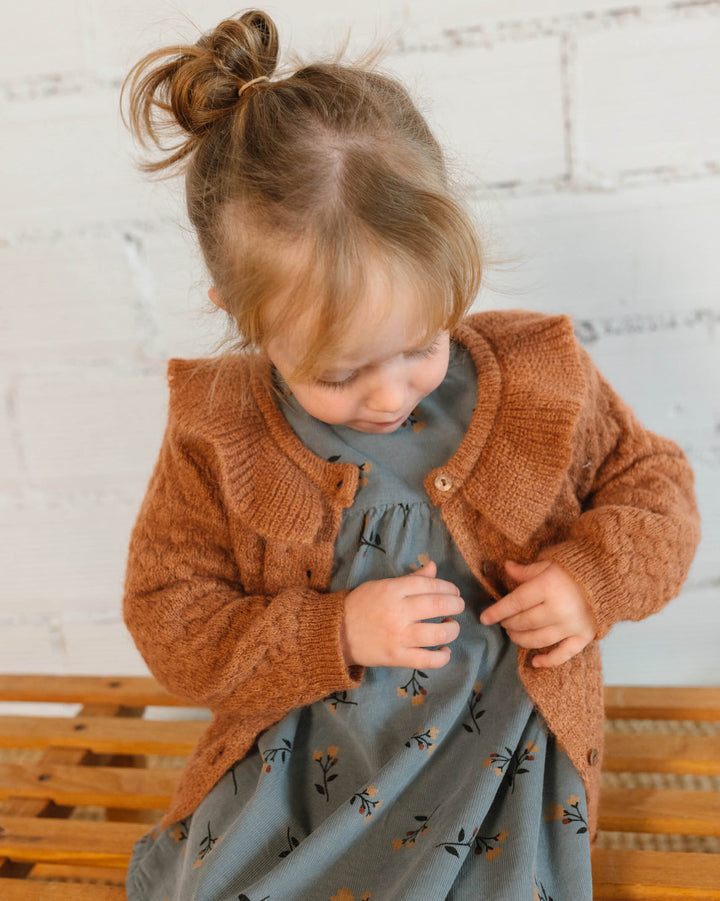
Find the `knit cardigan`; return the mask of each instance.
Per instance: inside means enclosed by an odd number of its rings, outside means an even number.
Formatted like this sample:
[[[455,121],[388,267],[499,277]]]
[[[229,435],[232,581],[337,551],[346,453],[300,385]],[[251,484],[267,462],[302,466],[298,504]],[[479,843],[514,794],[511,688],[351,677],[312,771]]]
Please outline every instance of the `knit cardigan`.
[[[124,619],[153,675],[174,695],[209,708],[214,716],[189,758],[162,827],[189,815],[228,768],[249,751],[258,735],[292,710],[362,683],[363,667],[345,665],[340,640],[346,591],[329,592],[335,540],[344,510],[353,504],[359,473],[354,464],[325,462],[306,448],[286,423],[260,357],[237,354],[223,360],[171,360],[168,365],[169,417],[161,449],[130,539],[124,598]],[[450,533],[477,579],[496,600],[514,587],[503,566],[506,559],[527,563],[548,558],[563,567],[580,586],[593,612],[598,640],[619,620],[638,620],[660,609],[681,588],[700,536],[691,469],[679,447],[643,428],[605,381],[574,338],[570,319],[517,311],[480,313],[463,321],[452,336],[471,352],[478,375],[477,403],[468,431],[453,457],[424,479],[429,502],[439,507]],[[586,789],[591,840],[595,838],[603,737],[603,698],[600,653],[596,639],[568,662],[552,668],[532,668],[532,651],[518,649],[518,674],[535,706],[583,778]]]

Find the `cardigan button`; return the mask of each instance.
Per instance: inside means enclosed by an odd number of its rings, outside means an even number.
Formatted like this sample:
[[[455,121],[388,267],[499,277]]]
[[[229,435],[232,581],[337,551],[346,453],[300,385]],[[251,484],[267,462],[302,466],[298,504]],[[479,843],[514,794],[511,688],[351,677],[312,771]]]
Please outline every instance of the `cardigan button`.
[[[445,492],[451,489],[453,483],[451,477],[445,474],[440,474],[435,478],[434,483],[435,487],[440,491]]]
[[[587,758],[588,762],[591,766],[595,766],[597,763],[599,754],[597,748],[593,748],[588,751]]]

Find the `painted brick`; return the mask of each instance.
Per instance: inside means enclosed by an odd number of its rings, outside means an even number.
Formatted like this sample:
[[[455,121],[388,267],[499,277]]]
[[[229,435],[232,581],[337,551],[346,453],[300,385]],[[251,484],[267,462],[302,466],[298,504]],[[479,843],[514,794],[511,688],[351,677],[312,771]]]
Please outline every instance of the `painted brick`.
[[[660,167],[694,167],[720,158],[720,17],[684,20],[659,24],[638,23],[633,26],[584,35],[578,39],[577,64],[578,77],[576,126],[580,169],[594,175]]]
[[[144,484],[131,499],[78,497],[44,499],[33,496],[3,512],[0,522],[0,570],[3,574],[2,592],[11,608],[33,616],[50,616],[62,613],[89,614],[119,611],[129,538],[145,488]]]
[[[15,622],[7,619],[8,614],[16,614],[22,612],[22,605],[8,598],[8,602],[4,602],[0,614],[0,655],[2,671],[6,673],[24,673],[28,672],[53,673],[62,669],[62,662],[59,657],[57,642],[52,641],[50,624],[46,622],[30,623]]]
[[[210,355],[215,345],[224,333],[226,316],[209,301],[207,291],[212,283],[206,271],[190,227],[183,231],[174,224],[153,231],[142,238],[142,262],[152,283],[152,315],[158,327],[156,350],[158,358],[179,357],[192,358]]]
[[[83,24],[87,19],[84,0],[63,0],[62,4],[47,0],[37,0],[31,4],[3,4],[3,26],[0,30],[0,80],[5,81],[81,69],[86,62],[87,34]]]
[[[10,236],[37,231],[47,232],[64,231],[97,222],[103,223],[175,215],[169,193],[139,177],[133,166],[131,141],[120,121],[117,92],[109,89],[86,95],[74,94],[7,103],[3,109],[3,165],[0,169],[0,232]]]
[[[80,620],[64,618],[61,625],[65,654],[64,664],[67,671],[79,674],[89,674],[100,673],[144,676],[148,675],[148,670],[120,616],[102,621]]]
[[[9,383],[0,376],[0,490],[5,490],[17,487],[21,484],[24,474],[21,459],[21,449],[16,432],[14,397]],[[0,305],[0,317],[2,314],[2,305]],[[0,500],[0,512],[3,504]]]
[[[157,0],[147,3],[137,0],[127,0],[120,6],[93,0],[97,26],[97,59],[124,73],[145,53],[158,47],[180,43],[193,43],[201,33],[215,27],[223,18],[233,15],[244,7],[231,7],[223,0],[185,0],[181,11]],[[350,31],[349,54],[362,52],[382,39],[395,28],[402,30],[409,21],[407,4],[398,0],[388,3],[353,0],[340,4],[327,0],[316,0],[311,4],[299,4],[290,0],[281,0],[265,7],[277,25],[281,43],[281,60],[288,49],[310,59],[331,55],[340,48]]]
[[[684,592],[681,597],[673,601],[657,614],[639,623],[618,623],[601,643],[605,681],[609,684],[664,685],[699,685],[716,686],[720,681],[720,657],[717,653],[717,636],[720,632],[720,612],[717,602],[717,587],[708,589]]]
[[[717,308],[717,235],[720,231],[720,181],[704,180],[636,186],[631,189],[591,193],[570,192],[497,199],[479,198],[475,208],[481,227],[489,236],[489,257],[509,261],[504,267],[490,265],[486,271],[487,292],[481,299],[481,306],[518,306],[569,314],[582,318],[617,317],[675,311],[691,315],[695,309]]]
[[[498,45],[492,48],[474,47],[397,56],[392,59],[392,66],[420,103],[441,144],[451,150],[451,163],[456,158],[462,181],[482,183],[554,178],[565,173],[560,45],[558,39],[551,37]]]
[[[538,5],[537,0],[512,0],[512,4],[504,0],[476,0],[472,3],[465,0],[451,0],[439,6],[435,0],[412,0],[405,4],[407,11],[408,27],[429,34],[432,28],[437,31],[460,29],[471,29],[476,35],[490,26],[524,22],[528,20],[549,23],[565,24],[579,17],[590,21],[615,11],[631,9],[636,10],[656,8],[666,6],[665,0],[646,0],[638,3],[624,4],[619,0],[551,0]]]
[[[18,420],[23,438],[28,473],[33,484],[51,488],[136,488],[147,477],[152,454],[159,446],[166,419],[167,387],[163,371],[153,376],[113,375],[100,367],[86,372],[26,375],[18,378]]]
[[[0,309],[0,354],[6,362],[14,358],[26,365],[33,361],[44,364],[53,361],[99,359],[111,354],[131,355],[137,346],[136,299],[124,256],[120,235],[88,235],[51,241],[28,241],[15,246],[0,247],[0,270],[10,274],[11,293]]]

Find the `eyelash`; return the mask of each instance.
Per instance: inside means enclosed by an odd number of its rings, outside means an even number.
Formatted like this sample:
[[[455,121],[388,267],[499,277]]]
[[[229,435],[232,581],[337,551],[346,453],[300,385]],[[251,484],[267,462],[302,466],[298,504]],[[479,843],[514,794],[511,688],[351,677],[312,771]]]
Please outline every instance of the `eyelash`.
[[[359,373],[356,371],[346,378],[340,381],[327,381],[320,379],[315,379],[316,384],[323,387],[333,389],[341,389],[350,385],[357,377]],[[427,358],[431,357],[437,352],[440,341],[439,337],[426,347],[405,354],[412,359]]]

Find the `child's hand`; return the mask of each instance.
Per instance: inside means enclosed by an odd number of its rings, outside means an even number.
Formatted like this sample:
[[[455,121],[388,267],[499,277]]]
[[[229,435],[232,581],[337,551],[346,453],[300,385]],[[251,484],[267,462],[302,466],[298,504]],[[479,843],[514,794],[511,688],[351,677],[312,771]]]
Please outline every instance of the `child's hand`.
[[[537,667],[558,666],[579,653],[595,636],[595,621],[589,605],[579,587],[567,572],[553,561],[542,561],[525,566],[512,561],[506,561],[506,568],[511,577],[522,584],[483,612],[479,620],[486,626],[500,622],[513,642],[522,648],[533,649],[558,645],[547,653],[535,656],[531,662]]]
[[[349,593],[345,601],[345,617],[342,636],[345,658],[348,665],[388,666],[418,669],[439,668],[447,664],[450,658],[450,650],[447,644],[457,638],[461,626],[451,617],[464,611],[464,603],[455,584],[436,578],[436,564],[431,562],[409,575],[363,583]],[[441,616],[445,618],[439,623],[428,623],[422,621]]]

